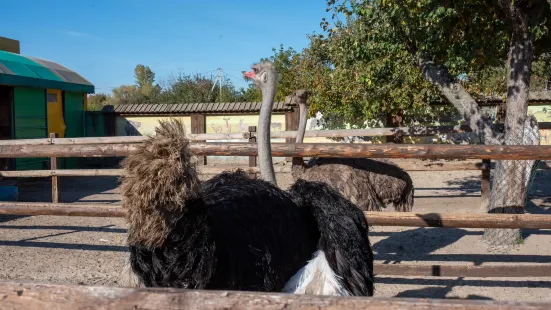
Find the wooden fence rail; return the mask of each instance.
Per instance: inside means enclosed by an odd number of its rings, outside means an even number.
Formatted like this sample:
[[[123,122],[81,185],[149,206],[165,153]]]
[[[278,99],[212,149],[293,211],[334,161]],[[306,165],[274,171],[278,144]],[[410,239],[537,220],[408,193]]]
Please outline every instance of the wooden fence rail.
[[[25,178],[58,176],[61,177],[70,177],[81,176],[85,177],[106,176],[123,176],[123,169],[62,169],[60,170],[35,170],[13,171],[0,171],[0,177],[12,178],[19,177]],[[405,162],[395,164],[406,171],[450,171],[473,170],[487,170],[481,162],[465,162],[467,163],[457,162],[448,163],[442,162],[435,162],[424,164],[422,162],[410,163]],[[198,166],[199,173],[203,175],[213,175],[218,174],[224,171],[233,171],[237,169],[241,169],[248,173],[259,173],[259,167],[233,168]],[[274,166],[275,173],[287,173],[291,172],[291,166]],[[548,170],[551,169],[551,161],[543,161],[538,164],[538,169]]]
[[[476,228],[551,228],[551,217],[546,215],[532,215],[486,214],[440,214],[430,213],[426,214],[394,212],[364,212],[370,225],[391,226],[436,227],[449,228],[453,227]],[[443,277],[551,277],[551,265],[547,264],[494,264],[478,266],[472,265],[446,265],[394,264],[374,263],[374,273],[389,276],[420,276]],[[123,209],[117,206],[98,204],[73,204],[22,202],[15,203],[5,202],[0,202],[0,215],[5,214],[25,216],[47,215],[68,216],[113,217],[124,217],[125,213]]]
[[[0,282],[0,309],[45,309],[68,310],[101,309],[119,310],[126,309],[147,309],[151,310],[162,309],[273,309],[352,309],[410,310],[542,310],[551,308],[551,302],[527,302],[436,299],[361,297],[345,297],[317,296],[274,293],[230,291],[191,290],[168,288],[133,288],[75,285],[49,284],[22,282]]]
[[[520,228],[551,229],[551,216],[539,214],[507,214],[465,213],[426,213],[404,212],[381,212],[373,211],[364,213],[370,225],[379,226],[435,227],[452,228]],[[60,203],[26,202],[0,202],[0,214],[5,214],[27,216],[44,215],[67,216],[110,217],[125,217],[125,212],[121,207],[116,205]]]
[[[314,157],[367,158],[408,158],[431,159],[485,159],[508,160],[529,160],[534,159],[551,160],[551,145],[540,146],[530,145],[440,145],[430,144],[408,145],[380,145],[358,144],[306,143],[301,144],[289,143],[272,143],[272,156],[279,157]],[[92,144],[90,145],[0,145],[0,158],[26,158],[49,157],[114,157],[125,156],[136,150],[137,144]],[[197,142],[190,144],[190,151],[196,155],[231,156],[257,156],[257,146],[251,143]]]
[[[472,131],[469,126],[464,125],[460,126],[420,126],[402,127],[382,128],[360,129],[330,130],[307,130],[304,137],[324,137],[331,138],[357,136],[391,136],[399,133],[404,135],[419,136],[425,136],[446,133],[451,133],[468,132]],[[4,140],[0,140],[0,146],[21,145],[53,145],[94,144],[125,144],[140,143],[148,138],[145,136],[117,136],[113,137],[99,137],[77,138],[60,138]],[[255,136],[254,132],[247,132],[243,133],[219,134],[188,134],[189,141],[220,140],[245,140]],[[271,133],[271,137],[275,139],[282,138],[296,138],[297,131],[275,131]],[[540,129],[551,129],[551,122],[541,122],[539,125]],[[497,125],[498,129],[502,125]]]

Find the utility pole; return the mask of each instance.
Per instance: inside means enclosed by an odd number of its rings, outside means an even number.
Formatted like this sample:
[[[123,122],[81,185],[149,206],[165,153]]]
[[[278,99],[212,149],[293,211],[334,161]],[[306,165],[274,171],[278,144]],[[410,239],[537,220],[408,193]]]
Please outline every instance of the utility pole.
[[[219,84],[219,102],[221,102],[222,90],[222,84],[221,86],[222,78],[222,68],[218,68],[218,74],[216,78],[215,82],[212,87],[211,92],[213,91],[217,83]]]

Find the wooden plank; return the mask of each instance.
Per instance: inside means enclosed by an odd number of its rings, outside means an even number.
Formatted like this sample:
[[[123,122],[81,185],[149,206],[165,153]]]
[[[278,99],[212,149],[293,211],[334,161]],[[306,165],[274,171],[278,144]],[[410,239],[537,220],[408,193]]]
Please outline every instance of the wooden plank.
[[[73,177],[77,176],[88,177],[111,176],[124,176],[124,169],[64,169],[62,170],[37,170],[15,171],[0,171],[0,177],[12,178],[17,177],[35,177],[35,178],[56,176],[61,177]],[[204,175],[213,175],[218,174],[224,171],[233,171],[240,169],[248,173],[259,173],[259,167],[234,167],[230,168],[218,167],[210,167],[200,166],[198,169],[199,174]],[[275,166],[273,170],[277,173],[287,173],[291,171],[289,167],[281,166]]]
[[[101,217],[124,217],[125,211],[119,206],[107,207],[107,205],[95,204],[82,204],[60,203],[42,203],[20,202],[14,203],[0,202],[0,214],[19,215],[35,216],[44,215],[67,216]]]
[[[551,145],[541,146],[532,146],[472,145],[449,145],[437,144],[399,145],[340,144],[324,143],[304,143],[300,144],[288,143],[272,143],[272,156],[279,157],[313,157],[364,158],[410,158],[433,159],[488,159],[521,160],[536,159],[551,160]],[[190,143],[190,150],[193,154],[200,155],[231,156],[257,156],[257,146],[249,143],[231,143],[212,142],[208,143]]]
[[[386,264],[376,263],[374,266],[374,272],[376,275],[395,276],[421,276],[444,277],[551,277],[551,264],[515,264],[483,265],[479,266],[471,265],[436,265],[402,264]]]
[[[220,173],[224,171],[234,171],[238,169],[240,169],[249,174],[258,174],[260,171],[258,167],[246,167],[232,168],[210,167],[199,167],[198,172],[202,175],[215,175]],[[274,166],[274,172],[277,173],[290,173],[291,169],[287,166]]]
[[[136,144],[91,144],[87,145],[26,145],[4,146],[0,146],[0,158],[25,158],[48,157],[114,157],[125,156],[136,149],[138,145]]]
[[[475,213],[424,213],[402,212],[363,212],[366,216],[368,223],[375,226],[398,226],[417,227],[476,228],[534,228],[547,229],[551,228],[551,216],[539,214],[497,214]]]
[[[123,176],[123,169],[64,169],[62,170],[36,170],[14,171],[0,171],[0,177],[12,178],[19,177],[50,177],[54,175],[67,177],[82,176],[92,177],[101,176]],[[398,166],[407,171],[451,171],[474,170],[483,170],[477,163],[447,163],[440,165],[421,166],[415,163],[406,163],[397,163]],[[210,167],[202,166],[198,169],[200,174],[209,175],[213,175],[218,174],[224,171],[234,171],[240,168],[248,173],[259,173],[259,167],[234,167],[230,168],[218,167]],[[275,173],[287,173],[291,171],[290,166],[274,166]],[[540,169],[550,169],[545,163],[540,163]]]
[[[58,178],[56,175],[52,175],[51,178],[52,203],[59,203],[60,199],[59,198],[59,192],[60,194],[58,183]],[[58,159],[55,157],[51,157],[50,160],[50,169],[53,170],[57,170],[58,168]],[[54,139],[58,137],[58,133],[50,133],[50,139]]]
[[[431,144],[403,145],[336,144],[326,143],[304,143],[300,144],[288,143],[272,143],[272,156],[279,157],[313,157],[364,158],[410,158],[433,159],[492,159],[515,160],[528,160],[532,159],[551,160],[551,145],[541,146],[530,145],[526,146],[478,145],[453,145]],[[97,145],[24,145],[0,146],[0,158],[70,157],[110,157],[125,156],[136,150],[137,144],[113,144]],[[223,142],[214,142],[202,143],[198,142],[189,144],[191,153],[197,155],[232,156],[257,156],[257,145],[246,142],[227,143]]]
[[[488,214],[482,213],[478,214],[474,213],[424,213],[402,212],[364,212],[369,224],[375,226],[404,226],[411,227],[482,228],[526,228],[551,229],[551,216],[539,214]],[[28,215],[91,216],[124,217],[124,210],[116,206],[101,205],[67,204],[60,204],[33,202],[0,202],[0,214]]]
[[[170,288],[133,288],[98,286],[2,281],[0,285],[0,295],[2,299],[0,309],[45,309],[68,310],[101,309],[117,310],[122,309],[147,309],[151,310],[162,309],[263,309],[352,309],[407,310],[510,310],[548,310],[551,306],[550,302],[527,302],[447,299],[360,297],[349,297],[321,296],[275,293],[233,291],[193,290]]]
[[[63,169],[61,170],[37,170],[15,171],[0,171],[0,176],[5,177],[40,177],[63,176],[65,177],[70,176],[123,176],[123,169]]]
[[[469,127],[462,127],[454,128],[454,126],[424,126],[419,127],[376,128],[366,129],[336,130],[307,130],[304,137],[337,137],[360,136],[390,136],[395,134],[397,130],[403,131],[405,135],[431,135],[439,133],[452,133],[457,132],[470,131]],[[31,145],[68,144],[87,144],[110,143],[116,144],[119,143],[139,143],[148,138],[144,136],[119,136],[115,137],[99,137],[77,138],[36,139],[0,140],[0,146],[7,145]],[[198,135],[188,134],[188,138],[192,141],[201,140],[224,140],[228,139],[228,134],[208,134]],[[279,138],[294,139],[297,133],[296,131],[280,131],[271,133],[271,138]],[[236,133],[230,135],[231,139],[245,139],[242,134]],[[551,129],[551,122],[547,123],[539,123],[540,127],[544,126]]]

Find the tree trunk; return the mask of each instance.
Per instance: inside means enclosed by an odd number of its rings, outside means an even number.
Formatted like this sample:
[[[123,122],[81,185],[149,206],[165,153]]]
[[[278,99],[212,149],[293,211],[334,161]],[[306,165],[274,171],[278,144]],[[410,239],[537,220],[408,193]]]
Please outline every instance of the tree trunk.
[[[403,111],[404,110],[400,109],[399,110],[393,113],[387,113],[386,116],[386,123],[385,127],[402,127],[403,125]],[[404,142],[403,133],[395,133],[394,135],[386,137],[386,142],[389,143],[402,143]]]
[[[474,132],[487,144],[504,144],[508,145],[539,144],[539,131],[535,118],[526,119],[528,97],[533,53],[531,41],[526,18],[519,18],[520,13],[513,11],[517,20],[513,23],[516,28],[510,39],[510,47],[508,57],[508,87],[505,122],[505,135],[493,129],[491,121],[487,116],[483,114],[475,100],[469,95],[455,78],[451,77],[446,68],[421,58],[417,61],[424,77],[438,87],[442,93],[462,115]],[[523,213],[527,195],[527,189],[536,161],[496,161],[488,213]],[[484,238],[492,245],[514,245],[522,242],[519,229],[486,229]],[[510,2],[504,1],[503,5],[513,6]]]
[[[507,16],[513,28],[509,44],[508,61],[507,59],[508,71],[507,95],[504,144],[509,145],[518,145],[526,143],[534,143],[539,144],[539,131],[535,119],[526,119],[533,53],[533,49],[528,24],[528,16],[524,14],[509,1],[501,1],[501,5]],[[534,161],[497,161],[494,173],[494,182],[489,202],[488,213],[524,213],[524,207],[527,196],[527,187],[531,174]],[[513,246],[522,242],[521,229],[485,229],[484,239],[492,246]]]
[[[418,64],[420,69],[424,77],[439,88],[442,94],[461,114],[476,135],[486,144],[502,144],[503,138],[502,134],[492,129],[492,121],[483,113],[475,100],[461,85],[457,80],[451,76],[446,68],[419,57]]]

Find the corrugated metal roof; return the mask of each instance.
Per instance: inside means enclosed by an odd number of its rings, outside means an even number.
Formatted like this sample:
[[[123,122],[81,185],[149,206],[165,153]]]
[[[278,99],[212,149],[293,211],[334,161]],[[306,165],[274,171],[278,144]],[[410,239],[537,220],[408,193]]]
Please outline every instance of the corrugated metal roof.
[[[108,105],[103,108],[102,112],[106,113],[129,114],[190,114],[205,113],[209,114],[222,113],[259,113],[261,102],[226,102],[224,103],[199,103],[177,104],[122,104],[114,106]],[[288,103],[284,102],[275,102],[273,106],[273,112],[288,112],[293,110],[292,106]]]
[[[22,86],[40,88],[48,88],[87,93],[94,93],[94,85],[77,73],[57,63],[39,58],[35,57],[25,56],[4,51],[0,51],[0,84],[15,86]]]

